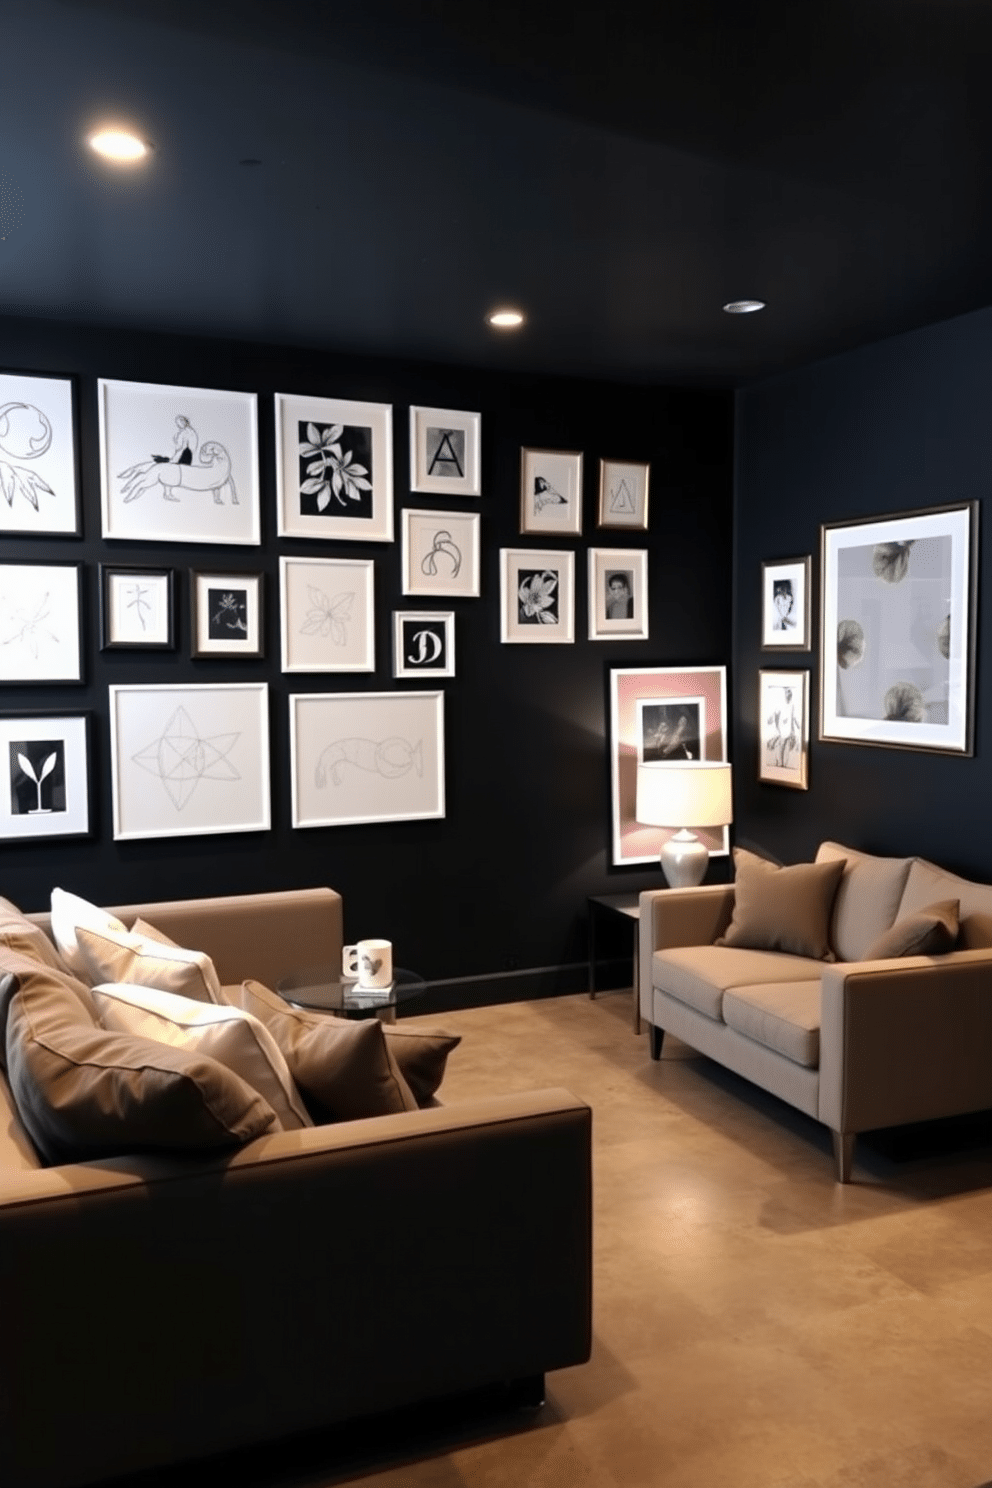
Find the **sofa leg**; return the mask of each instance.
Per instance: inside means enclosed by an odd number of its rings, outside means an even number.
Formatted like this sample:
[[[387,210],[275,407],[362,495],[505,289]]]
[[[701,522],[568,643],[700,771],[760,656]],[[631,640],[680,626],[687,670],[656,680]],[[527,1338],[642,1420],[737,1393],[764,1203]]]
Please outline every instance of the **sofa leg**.
[[[518,1378],[509,1383],[508,1392],[512,1407],[523,1410],[537,1410],[545,1404],[545,1375],[541,1373],[536,1375]]]
[[[856,1137],[856,1133],[840,1133],[836,1131],[831,1131],[836,1169],[836,1180],[840,1183],[845,1184],[850,1182]]]
[[[665,1031],[664,1029],[653,1024],[648,1024],[651,1059],[656,1061],[660,1059]]]

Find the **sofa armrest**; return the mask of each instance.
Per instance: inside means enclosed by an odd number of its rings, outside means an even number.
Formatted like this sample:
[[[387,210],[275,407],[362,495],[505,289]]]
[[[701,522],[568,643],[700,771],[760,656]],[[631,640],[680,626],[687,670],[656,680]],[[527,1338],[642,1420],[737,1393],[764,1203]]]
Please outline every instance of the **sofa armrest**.
[[[672,947],[711,944],[724,932],[731,920],[734,902],[734,885],[707,885],[689,889],[665,889],[641,892],[639,900],[639,984],[641,1013],[650,1023],[652,1003],[652,958],[655,951]]]

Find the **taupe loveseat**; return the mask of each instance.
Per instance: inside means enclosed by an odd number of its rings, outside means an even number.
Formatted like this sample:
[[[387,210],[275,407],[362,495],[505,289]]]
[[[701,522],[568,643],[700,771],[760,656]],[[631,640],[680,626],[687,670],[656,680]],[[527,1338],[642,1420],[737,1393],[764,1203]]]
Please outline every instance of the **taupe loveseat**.
[[[832,1132],[838,1181],[849,1182],[857,1133],[992,1108],[992,887],[967,881],[921,859],[876,857],[827,841],[817,850],[816,863],[844,862],[830,922],[831,962],[771,950],[715,945],[732,921],[734,885],[648,892],[640,898],[640,1006],[649,1031],[652,1058],[659,1059],[665,1030],[825,1124]],[[943,901],[957,903],[960,924],[956,948],[945,954],[865,961],[866,952],[891,928]]]

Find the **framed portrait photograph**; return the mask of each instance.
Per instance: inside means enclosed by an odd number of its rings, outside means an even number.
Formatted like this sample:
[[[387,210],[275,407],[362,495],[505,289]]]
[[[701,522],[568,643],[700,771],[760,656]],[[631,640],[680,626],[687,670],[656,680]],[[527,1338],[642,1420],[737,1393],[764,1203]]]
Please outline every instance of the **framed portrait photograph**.
[[[402,591],[404,595],[427,596],[478,597],[480,592],[480,546],[481,520],[479,514],[450,511],[403,509],[402,514]]]
[[[822,526],[822,591],[820,735],[821,739],[967,755],[973,754],[975,612],[977,582],[978,502],[863,520]]]
[[[650,468],[649,463],[601,459],[598,512],[598,525],[602,528],[621,528],[646,530],[648,526],[648,488]]]
[[[73,379],[18,373],[0,373],[0,534],[36,536],[79,536],[81,532],[78,492],[77,456],[75,439],[74,390]]]
[[[450,611],[434,612],[394,611],[393,660],[393,677],[400,679],[423,677],[451,677],[455,676],[454,613]]]
[[[83,681],[81,640],[81,564],[63,562],[47,564],[0,562],[0,683],[9,684],[62,682],[79,683]]]
[[[195,659],[214,657],[238,657],[257,659],[264,655],[263,608],[264,573],[258,572],[243,572],[192,570],[190,575],[191,627],[191,656]]]
[[[337,541],[393,542],[392,406],[387,404],[276,393],[275,402],[277,501],[277,534]]]
[[[553,534],[579,536],[582,530],[582,486],[583,456],[581,452],[558,451],[521,448],[521,518],[520,529],[522,534]]]
[[[805,651],[811,648],[811,556],[762,563],[762,649]]]
[[[102,537],[120,540],[258,545],[261,539],[256,394],[98,379]]]
[[[174,602],[175,572],[170,568],[137,567],[100,564],[100,591],[101,650],[130,649],[170,650],[175,647]]]
[[[645,549],[590,548],[588,554],[588,635],[590,640],[629,639],[647,639],[649,632],[648,599],[648,555]]]
[[[412,692],[298,694],[289,696],[290,723],[292,826],[302,828],[444,817],[445,811],[444,776],[444,697],[441,691]]]
[[[574,643],[574,552],[530,549],[501,549],[501,639],[503,643],[537,644]]]
[[[636,821],[637,765],[643,761],[697,758],[710,761],[727,760],[726,667],[710,667],[612,668],[610,674],[610,724],[612,861],[616,866],[658,862],[661,847],[675,829],[643,825]],[[713,855],[727,855],[729,842],[727,828],[698,829],[697,834]]]
[[[810,671],[759,670],[759,760],[758,777],[760,781],[800,790],[808,790],[809,714]]]
[[[81,837],[90,836],[90,786],[88,750],[89,719],[86,713],[4,713],[0,720],[0,759],[5,785],[0,794],[0,840],[9,841]]]
[[[370,559],[321,559],[283,556],[280,560],[281,655],[283,672],[369,672],[374,670],[374,562]]]
[[[116,840],[269,830],[270,824],[270,792],[268,690],[266,683],[208,685],[172,684],[109,686],[113,828]]]
[[[411,406],[410,411],[410,492],[472,497],[481,495],[481,414],[477,413]]]

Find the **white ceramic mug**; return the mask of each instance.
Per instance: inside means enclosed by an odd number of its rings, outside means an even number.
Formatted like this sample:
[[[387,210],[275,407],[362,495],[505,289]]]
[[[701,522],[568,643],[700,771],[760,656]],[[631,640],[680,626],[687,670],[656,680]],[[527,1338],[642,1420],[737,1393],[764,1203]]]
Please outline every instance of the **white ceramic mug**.
[[[342,950],[342,978],[349,980],[357,979],[359,987],[382,990],[391,986],[393,981],[392,954],[392,943],[384,939],[365,939],[355,944],[345,945]]]

